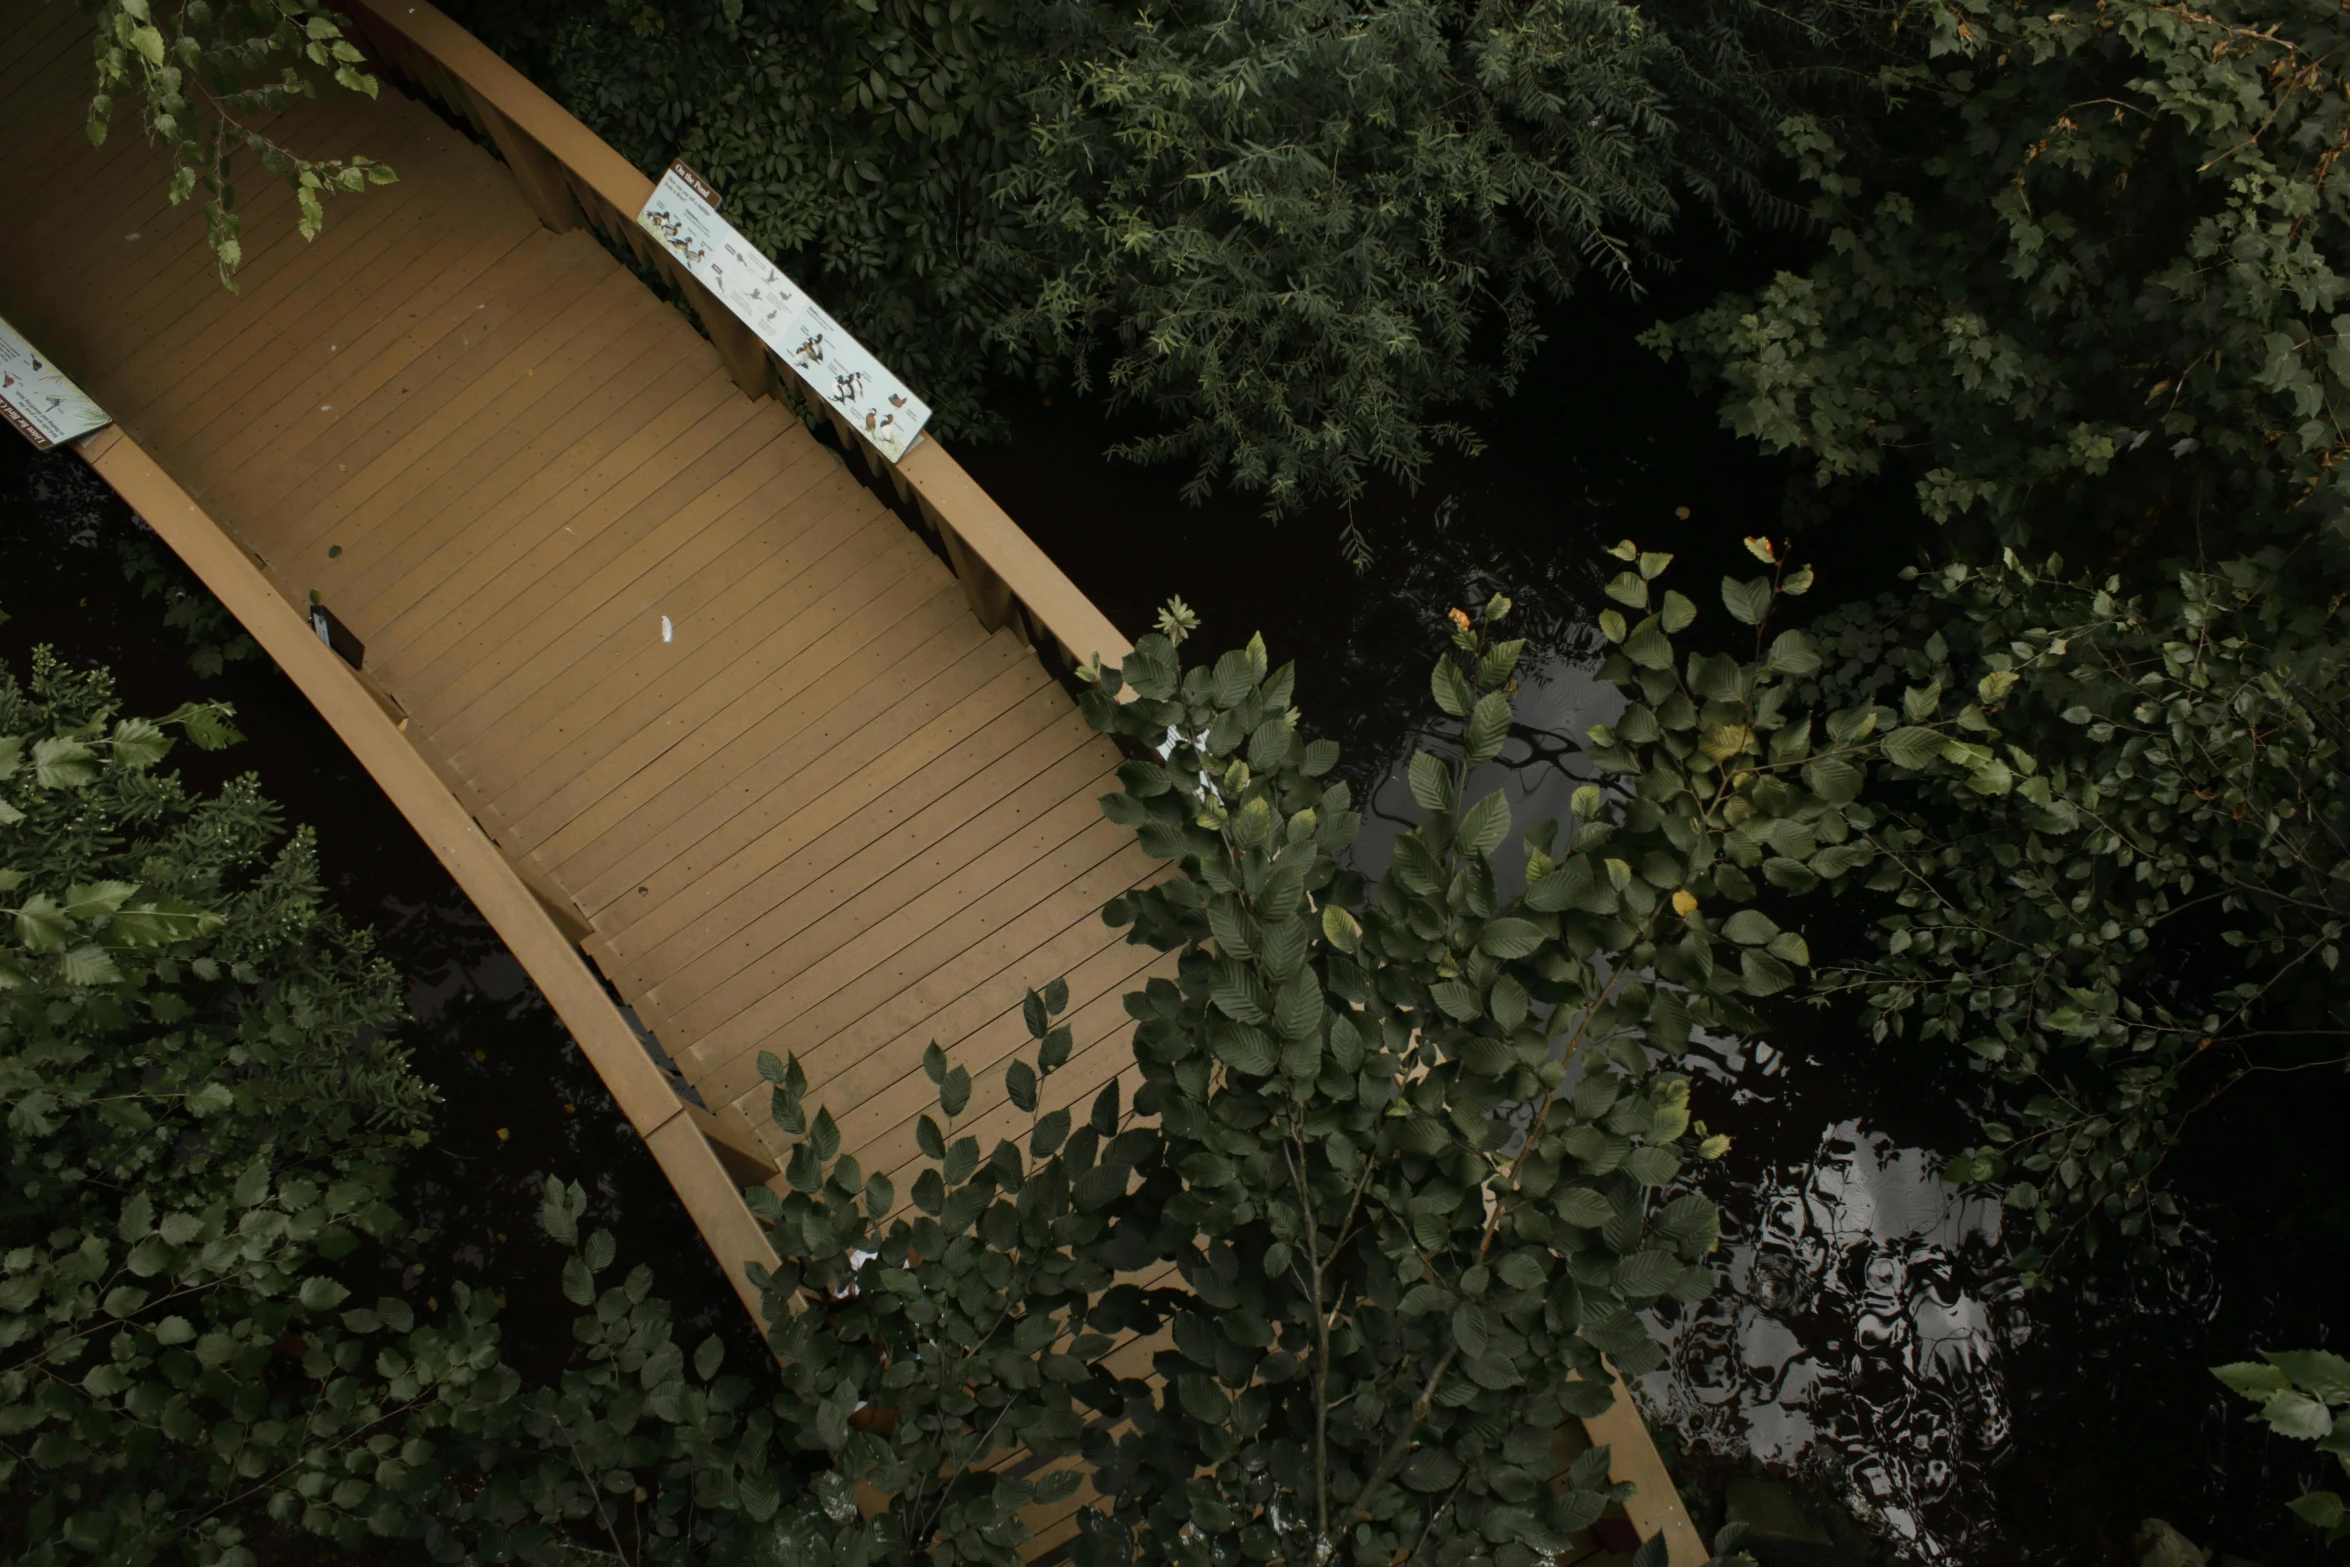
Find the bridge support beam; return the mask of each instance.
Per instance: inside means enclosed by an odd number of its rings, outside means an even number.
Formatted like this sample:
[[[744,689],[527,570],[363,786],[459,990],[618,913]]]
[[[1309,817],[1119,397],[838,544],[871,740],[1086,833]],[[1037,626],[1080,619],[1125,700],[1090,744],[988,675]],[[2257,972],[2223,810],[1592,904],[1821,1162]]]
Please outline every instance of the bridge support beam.
[[[485,130],[542,224],[560,234],[581,226],[585,220],[558,160],[526,134],[519,130],[485,95],[468,84],[461,84],[473,117]]]

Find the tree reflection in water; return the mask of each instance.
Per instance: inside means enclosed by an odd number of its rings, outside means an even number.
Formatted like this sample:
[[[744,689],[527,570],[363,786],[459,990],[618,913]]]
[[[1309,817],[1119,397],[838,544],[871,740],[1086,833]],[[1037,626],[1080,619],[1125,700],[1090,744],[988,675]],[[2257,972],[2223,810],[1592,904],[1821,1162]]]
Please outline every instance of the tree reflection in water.
[[[1942,1563],[1973,1558],[1996,1533],[1988,1475],[2010,1440],[2003,1359],[2029,1332],[2001,1236],[2001,1211],[1995,1198],[1958,1191],[1937,1178],[1934,1156],[1847,1119],[1828,1127],[1809,1158],[1708,1172],[1707,1190],[1723,1208],[1722,1287],[1706,1302],[1655,1323],[1671,1357],[1666,1368],[1639,1379],[1637,1392],[1653,1419],[1677,1432],[1686,1448],[1758,1462],[1823,1484],[1907,1560]]]

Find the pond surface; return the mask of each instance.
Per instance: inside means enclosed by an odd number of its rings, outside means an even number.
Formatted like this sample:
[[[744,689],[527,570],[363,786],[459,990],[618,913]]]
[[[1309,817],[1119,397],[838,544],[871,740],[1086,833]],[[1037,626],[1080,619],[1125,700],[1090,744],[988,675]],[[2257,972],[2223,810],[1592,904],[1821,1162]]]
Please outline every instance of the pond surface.
[[[1775,1475],[1840,1506],[1865,1529],[1873,1559],[1964,1567],[2132,1562],[2139,1521],[2159,1515],[2202,1545],[2276,1565],[2324,1558],[2281,1503],[2325,1476],[2305,1445],[2271,1441],[2203,1369],[2269,1348],[2324,1344],[2346,1283],[2344,1206],[2324,1155],[2341,1141],[2321,1101],[2275,1079],[2242,1087],[2197,1123],[2195,1143],[2171,1162],[2191,1238],[2156,1267],[2087,1259],[2053,1292],[2021,1296],[2010,1263],[2010,1217],[1993,1196],[1941,1181],[1941,1152],[1968,1146],[1987,1083],[1936,1049],[1870,1041],[1846,1014],[1780,1005],[1768,1039],[1699,1042],[1693,1111],[1735,1144],[1698,1179],[1724,1212],[1723,1290],[1659,1325],[1672,1359],[1636,1388],[1652,1424],[1678,1455],[1701,1527],[1718,1522],[1722,1486],[1737,1474]],[[1667,577],[1701,605],[1697,634],[1733,632],[1714,587],[1725,572],[1753,575],[1743,535],[1783,535],[1790,471],[1725,434],[1682,379],[1629,340],[1657,312],[1605,298],[1557,320],[1547,366],[1509,406],[1483,421],[1489,453],[1433,464],[1417,494],[1383,484],[1347,513],[1330,507],[1268,525],[1244,499],[1191,509],[1172,498],[1183,475],[1104,461],[1104,422],[1090,410],[1007,392],[1012,445],[959,454],[973,473],[1130,636],[1150,627],[1159,604],[1179,594],[1202,619],[1192,653],[1207,657],[1262,630],[1275,663],[1295,658],[1305,724],[1345,747],[1340,769],[1371,802],[1358,855],[1373,875],[1413,811],[1400,769],[1433,713],[1427,680],[1446,611],[1506,591],[1529,647],[1513,745],[1472,789],[1509,788],[1520,819],[1564,812],[1581,732],[1618,709],[1594,678],[1600,585],[1622,567],[1600,551],[1623,537],[1680,555]],[[1880,495],[1813,523],[1799,549],[1820,571],[1815,606],[1886,590],[1923,536],[1899,495]],[[1377,552],[1361,575],[1340,560],[1340,535],[1352,520]],[[1824,909],[1783,911],[1821,950]]]
[[[1785,1006],[1766,1040],[1706,1041],[1692,1057],[1698,1114],[1736,1143],[1701,1179],[1725,1213],[1724,1290],[1662,1324],[1672,1362],[1637,1389],[1709,1528],[1732,1475],[1760,1473],[1801,1481],[1863,1521],[1877,1560],[1987,1567],[2125,1562],[2140,1518],[2165,1516],[2195,1539],[2276,1566],[2322,1558],[2280,1505],[2320,1474],[2302,1446],[2268,1442],[2200,1368],[2265,1348],[2322,1344],[2344,1288],[2345,1218],[2324,1099],[2271,1079],[2223,1100],[2173,1166],[2193,1234],[2161,1267],[2084,1264],[2056,1293],[2016,1294],[2002,1209],[1940,1180],[1938,1151],[1963,1145],[1984,1084],[1937,1053],[1870,1041],[1843,1016]],[[1523,813],[1561,812],[1578,735],[1612,710],[1591,678],[1599,587],[1618,567],[1597,549],[1622,537],[1682,554],[1671,578],[1703,606],[1724,570],[1751,571],[1737,539],[1778,528],[1788,474],[1722,434],[1678,377],[1628,342],[1641,308],[1605,300],[1563,319],[1542,379],[1487,424],[1490,454],[1436,465],[1417,494],[1382,486],[1352,512],[1377,555],[1359,576],[1338,555],[1344,514],[1323,510],[1268,527],[1245,502],[1194,510],[1171,500],[1177,478],[1102,461],[1102,429],[1089,411],[1011,394],[1013,445],[960,454],[976,476],[1130,634],[1176,593],[1202,615],[1201,648],[1236,645],[1261,628],[1277,661],[1295,657],[1306,722],[1342,742],[1345,769],[1372,803],[1361,855],[1375,871],[1408,811],[1393,775],[1430,716],[1427,680],[1445,610],[1507,591],[1529,644],[1519,732],[1498,774]],[[177,633],[125,583],[114,554],[134,525],[75,460],[0,445],[0,655],[19,663],[37,641],[114,668],[132,710],[161,712],[198,693],[230,698],[251,741],[221,756],[176,755],[193,783],[253,769],[292,819],[317,825],[329,887],[408,979],[416,1062],[445,1098],[435,1142],[410,1169],[405,1208],[430,1229],[387,1267],[429,1309],[437,1281],[462,1276],[508,1293],[510,1345],[527,1374],[559,1365],[571,1317],[535,1217],[543,1174],[583,1181],[630,1262],[652,1264],[693,1338],[719,1330],[738,1369],[760,1355],[741,1311],[650,1160],[520,968],[290,682],[249,664],[199,682]],[[1817,525],[1804,539],[1825,601],[1882,588],[1916,536],[1900,506]]]

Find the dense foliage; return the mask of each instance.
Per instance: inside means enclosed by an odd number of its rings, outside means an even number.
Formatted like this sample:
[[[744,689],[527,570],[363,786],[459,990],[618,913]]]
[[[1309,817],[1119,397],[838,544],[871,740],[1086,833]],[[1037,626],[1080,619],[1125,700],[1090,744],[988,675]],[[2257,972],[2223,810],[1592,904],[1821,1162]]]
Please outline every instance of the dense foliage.
[[[26,684],[0,669],[0,1110],[0,1552],[12,1563],[250,1563],[271,1537],[306,1532],[354,1549],[373,1536],[416,1539],[434,1559],[548,1559],[573,1543],[629,1543],[627,1560],[761,1561],[788,1487],[753,1382],[721,1372],[716,1340],[684,1350],[644,1269],[598,1290],[616,1249],[609,1234],[578,1235],[583,1193],[552,1188],[545,1221],[572,1253],[563,1287],[580,1307],[576,1354],[556,1385],[528,1387],[502,1362],[494,1298],[452,1280],[438,1321],[396,1296],[360,1304],[344,1281],[403,1226],[389,1202],[397,1159],[428,1132],[433,1097],[387,1033],[404,1015],[395,977],[325,902],[308,833],[290,835],[249,776],[200,798],[161,765],[176,733],[212,747],[234,738],[225,707],[193,704],[160,721],[121,716],[104,675],[70,671],[41,653]]]
[[[1460,412],[1510,388],[1540,342],[1534,313],[1595,266],[1612,285],[1634,284],[1687,207],[1721,219],[1776,210],[1763,188],[1775,116],[1837,67],[1866,5],[1824,0],[1791,10],[1734,0],[1690,0],[1637,11],[1580,0],[1189,1],[1145,10],[1103,0],[886,0],[823,8],[756,0],[607,0],[602,6],[476,7],[467,18],[643,169],[683,156],[725,193],[727,214],[931,400],[947,435],[983,428],[982,372],[1009,365],[1137,409],[1154,431],[1117,449],[1138,460],[1182,459],[1195,497],[1221,482],[1262,495],[1276,514],[1315,497],[1354,498],[1372,471],[1415,477],[1434,445],[1475,446]]]
[[[140,130],[171,156],[170,201],[198,199],[222,282],[232,289],[244,255],[234,161],[244,153],[294,192],[299,233],[307,241],[323,229],[325,199],[394,181],[394,170],[361,154],[323,160],[305,157],[271,135],[270,121],[298,99],[316,96],[310,70],[322,71],[347,90],[375,97],[378,79],[360,68],[365,57],[343,32],[344,19],[318,0],[195,0],[155,5],[148,0],[77,0],[96,25],[93,43],[96,77],[86,128],[93,144],[104,144],[117,106],[135,104]]]
[[[2333,0],[2282,0],[2209,6],[2124,0],[2050,11],[2005,0],[1962,0],[1913,13],[1929,57],[1893,74],[1923,154],[1870,160],[1847,156],[1835,127],[1798,119],[1786,127],[1831,240],[1818,263],[1661,330],[1658,338],[1724,384],[1728,425],[1815,465],[1822,482],[1886,469],[1913,477],[1926,515],[1945,521],[1973,510],[1991,538],[2021,546],[2033,531],[2072,550],[2084,534],[2151,535],[2153,556],[2256,547],[2342,520],[2350,494],[2342,406],[2350,394],[2350,275],[2350,194],[2337,169],[2350,129],[2342,111],[2350,29]]]
[[[894,1500],[837,1538],[835,1559],[1001,1558],[1018,1507],[1074,1488],[1079,1460],[1099,1498],[1076,1547],[1079,1561],[1484,1561],[1527,1567],[1596,1520],[1611,1496],[1603,1450],[1559,1470],[1552,1433],[1611,1402],[1611,1375],[1661,1363],[1637,1312],[1657,1300],[1704,1296],[1718,1217],[1682,1173],[1728,1145],[1689,1120],[1689,1081],[1670,1066],[1692,1029],[1748,1023],[1743,999],[1784,989],[1807,953],[1753,910],[1703,914],[1723,837],[1695,797],[1585,791],[1576,826],[1513,823],[1505,795],[1465,796],[1466,777],[1505,742],[1518,644],[1495,636],[1509,605],[1498,599],[1457,629],[1431,680],[1455,737],[1410,768],[1423,819],[1399,841],[1396,873],[1373,891],[1338,860],[1360,825],[1332,743],[1300,732],[1291,668],[1270,669],[1261,640],[1188,669],[1168,636],[1148,636],[1084,698],[1087,716],[1131,757],[1103,808],[1182,874],[1113,902],[1108,916],[1176,961],[1128,997],[1140,1087],[1109,1083],[1085,1111],[1050,1078],[1071,1050],[1059,984],[1027,1001],[1035,1053],[978,1105],[969,1073],[934,1051],[928,1063],[945,1119],[919,1123],[925,1167],[901,1216],[893,1183],[839,1155],[839,1133],[793,1061],[766,1058],[776,1121],[796,1138],[784,1194],[752,1193],[786,1262],[766,1286],[797,1425],[818,1435],[838,1475]],[[1025,1145],[954,1135],[957,1117],[1006,1102],[1031,1118]],[[1737,678],[1765,687],[1805,660],[1800,633]],[[981,1463],[1016,1443],[1055,1463],[1042,1478]],[[1505,891],[1504,845],[1526,856],[1524,890]]]
[[[860,5],[720,4],[715,0],[603,0],[603,4],[482,5],[452,8],[488,40],[515,55],[571,110],[638,166],[653,174],[681,157],[723,193],[725,217],[782,264],[932,405],[941,432],[979,431],[990,421],[979,400],[989,326],[1004,302],[1000,280],[986,259],[1009,218],[985,193],[1023,149],[1012,5],[999,0],[877,0]]]
[[[2326,1351],[2268,1352],[2262,1360],[2212,1367],[2214,1375],[2233,1390],[2262,1407],[2251,1417],[2287,1438],[2310,1442],[2350,1472],[2350,1430],[2339,1411],[2350,1404],[2350,1361]],[[2350,1537],[2350,1510],[2336,1491],[2316,1488],[2287,1504],[2306,1522],[2324,1531],[2329,1546]]]
[[[2341,785],[2350,689],[2337,611],[2293,604],[2274,554],[2179,578],[2143,595],[2014,561],[1984,573],[1953,564],[1895,603],[1846,609],[1820,628],[1833,691],[1876,690],[1912,723],[1957,709],[1958,728],[1937,757],[1924,741],[1885,749],[1902,763],[1961,761],[1965,786],[1881,791],[1886,868],[1871,886],[1891,896],[1875,957],[1835,965],[1827,984],[1864,997],[1879,1038],[1903,1034],[1965,1047],[2013,1089],[2013,1114],[1988,1120],[1985,1145],[1951,1166],[1959,1178],[1998,1180],[2047,1241],[2177,1237],[2176,1207],[2157,1176],[2189,1118],[2245,1075],[2337,1063],[2350,1027],[2350,991],[2338,977],[2344,921],[2350,918],[2350,802]],[[2035,1282],[2045,1257],[2037,1248],[2021,1255],[2026,1282]]]
[[[998,335],[1116,407],[1146,410],[1161,430],[1114,448],[1128,458],[1186,463],[1193,500],[1220,484],[1261,495],[1275,515],[1312,499],[1355,500],[1372,471],[1416,481],[1432,445],[1477,446],[1462,413],[1512,389],[1542,340],[1536,313],[1595,269],[1609,286],[1634,286],[1686,205],[1715,220],[1761,210],[1771,114],[1787,97],[1763,46],[1798,39],[1815,59],[1830,54],[1819,5],[1783,10],[1737,3],[1628,7],[1575,0],[1209,0],[1145,10],[1100,5],[1093,35],[1025,95],[1032,145],[991,194],[1024,220]]]

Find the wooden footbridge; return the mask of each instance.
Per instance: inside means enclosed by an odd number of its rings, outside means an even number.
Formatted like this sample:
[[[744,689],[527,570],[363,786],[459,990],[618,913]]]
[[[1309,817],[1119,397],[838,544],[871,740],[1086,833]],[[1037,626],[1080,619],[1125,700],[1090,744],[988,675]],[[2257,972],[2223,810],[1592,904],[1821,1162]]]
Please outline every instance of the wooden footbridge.
[[[653,183],[429,4],[382,0],[355,15],[385,87],[377,102],[329,87],[275,130],[292,147],[388,161],[400,182],[338,205],[315,243],[300,241],[284,185],[258,182],[247,198],[241,293],[219,286],[194,205],[169,206],[164,161],[126,124],[100,149],[82,134],[92,77],[88,21],[64,0],[0,0],[0,311],[114,418],[79,449],[227,604],[342,735],[522,961],[649,1145],[744,1298],[743,1261],[773,1259],[739,1192],[777,1169],[756,1054],[796,1051],[865,1168],[904,1169],[932,1092],[919,1058],[933,1038],[974,1073],[974,1131],[1012,1130],[997,1068],[1024,1045],[1023,990],[1067,975],[1076,1054],[1046,1085],[1051,1104],[1082,1103],[1132,1063],[1122,996],[1158,958],[1101,924],[1101,904],[1160,869],[1096,809],[1120,758],[1081,721],[1061,677],[1092,656],[1118,663],[1129,644],[932,439],[890,466],[842,421],[825,443],[776,395],[800,392],[789,370],[634,224]],[[1603,1432],[1682,1564],[1695,1537],[1624,1400]],[[365,650],[357,670],[311,631],[308,605],[323,604]],[[653,271],[696,308],[707,338],[638,275]],[[1068,1534],[1065,1507],[1034,1521],[1048,1550]]]

